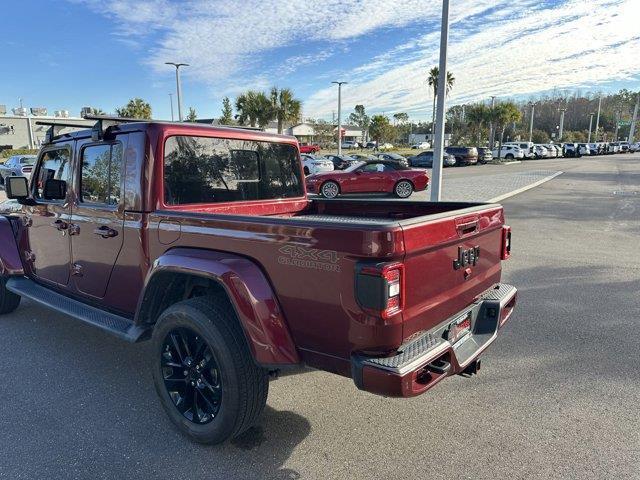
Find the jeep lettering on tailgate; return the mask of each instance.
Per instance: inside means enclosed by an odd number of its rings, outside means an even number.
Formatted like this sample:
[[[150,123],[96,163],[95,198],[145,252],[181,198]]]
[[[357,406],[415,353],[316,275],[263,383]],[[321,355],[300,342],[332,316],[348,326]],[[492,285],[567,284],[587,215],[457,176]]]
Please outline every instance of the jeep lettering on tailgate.
[[[453,266],[454,270],[460,269],[470,265],[475,266],[480,256],[480,246],[476,246],[468,249],[463,249],[463,247],[458,247],[458,257],[453,262]]]

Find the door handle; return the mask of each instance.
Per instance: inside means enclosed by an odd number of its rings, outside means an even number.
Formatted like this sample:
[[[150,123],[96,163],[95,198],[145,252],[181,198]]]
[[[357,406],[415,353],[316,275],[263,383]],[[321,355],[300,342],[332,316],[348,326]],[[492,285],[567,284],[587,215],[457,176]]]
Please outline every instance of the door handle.
[[[109,227],[105,226],[100,226],[102,227],[96,228],[93,232],[94,234],[102,237],[103,238],[110,238],[114,237],[118,235],[118,231]]]
[[[59,219],[50,224],[51,226],[55,228],[59,231],[63,231],[67,229],[68,228],[68,224],[65,222]]]
[[[467,235],[476,232],[478,227],[478,222],[479,221],[475,220],[474,221],[463,223],[456,225],[457,232],[461,235]]]

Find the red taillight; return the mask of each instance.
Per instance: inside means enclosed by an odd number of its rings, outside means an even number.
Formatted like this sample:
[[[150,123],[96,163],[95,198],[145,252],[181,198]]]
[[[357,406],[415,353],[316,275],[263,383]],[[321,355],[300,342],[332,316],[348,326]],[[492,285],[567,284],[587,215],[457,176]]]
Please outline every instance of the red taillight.
[[[382,318],[386,319],[402,311],[404,299],[404,265],[400,263],[394,263],[385,265],[371,265],[363,266],[357,274],[356,289],[356,295],[360,304],[365,310]]]
[[[400,312],[402,308],[402,304],[404,296],[403,281],[403,272],[404,268],[402,264],[392,264],[383,268],[381,273],[386,282],[386,307],[381,313],[382,318],[387,318]]]
[[[31,173],[32,171],[32,167],[22,167],[21,171],[23,172],[21,173]]]
[[[501,259],[505,260],[510,257],[511,247],[511,228],[508,226],[502,226],[502,238]]]

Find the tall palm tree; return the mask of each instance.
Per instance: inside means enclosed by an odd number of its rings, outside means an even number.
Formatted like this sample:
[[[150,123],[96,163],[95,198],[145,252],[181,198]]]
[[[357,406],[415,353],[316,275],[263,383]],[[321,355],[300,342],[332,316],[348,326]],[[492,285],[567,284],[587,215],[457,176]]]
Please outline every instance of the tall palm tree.
[[[490,115],[489,108],[482,104],[477,104],[467,108],[466,114],[466,118],[469,123],[472,127],[477,133],[477,139],[478,145],[480,145],[482,128],[485,123],[490,120]]]
[[[427,78],[428,85],[432,87],[433,91],[433,100],[432,123],[432,134],[434,133],[435,115],[437,93],[438,85],[439,72],[439,68],[440,67],[436,66],[429,70],[429,74]],[[447,71],[446,74],[446,95],[448,95],[452,88],[455,81],[455,78],[451,72]]]
[[[501,131],[498,150],[498,159],[501,158],[502,143],[506,126],[511,123],[519,121],[522,115],[517,105],[512,102],[507,102],[503,103],[500,103],[489,109],[489,114],[491,119]]]
[[[296,121],[299,119],[301,112],[301,102],[294,98],[293,92],[287,88],[278,90],[278,87],[273,87],[270,94],[270,98],[272,110],[272,118],[275,117],[279,134],[283,133],[284,124]]]
[[[271,102],[263,92],[250,90],[236,97],[235,105],[237,113],[235,117],[240,125],[244,125],[248,122],[250,126],[254,127],[258,126],[263,128],[273,118],[272,111]]]

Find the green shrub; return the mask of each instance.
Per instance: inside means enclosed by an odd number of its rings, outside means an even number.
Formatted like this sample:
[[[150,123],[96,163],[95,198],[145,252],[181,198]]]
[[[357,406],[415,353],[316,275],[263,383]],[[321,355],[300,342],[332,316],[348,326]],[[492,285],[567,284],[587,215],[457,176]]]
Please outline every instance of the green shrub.
[[[38,149],[6,149],[4,150],[0,150],[0,162],[2,162],[8,158],[14,155],[38,154]]]

